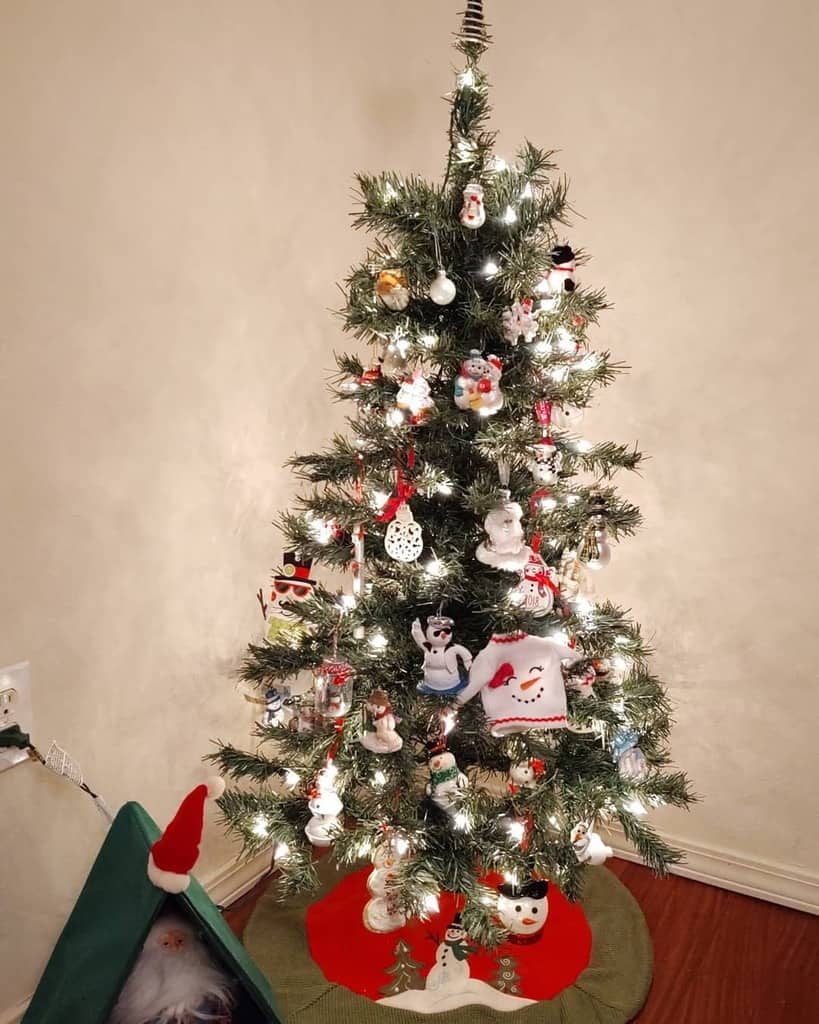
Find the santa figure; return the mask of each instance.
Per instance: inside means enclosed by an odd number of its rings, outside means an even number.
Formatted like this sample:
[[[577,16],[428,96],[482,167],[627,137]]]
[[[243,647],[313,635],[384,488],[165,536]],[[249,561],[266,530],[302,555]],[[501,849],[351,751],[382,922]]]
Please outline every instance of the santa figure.
[[[583,657],[578,652],[554,639],[518,632],[511,634],[493,635],[485,648],[477,655],[470,671],[469,685],[456,697],[457,703],[464,704],[480,691],[491,734],[497,736],[534,729],[550,730],[567,727],[567,709],[562,667],[564,662],[575,662]]]
[[[402,737],[395,731],[396,721],[388,695],[383,689],[376,689],[370,693],[366,707],[375,731],[366,731],[360,738],[361,744],[367,749],[375,753],[389,753],[396,752],[402,748],[403,742]]]
[[[533,553],[525,541],[525,536],[521,520],[523,512],[519,503],[511,500],[511,493],[505,489],[501,491],[501,501],[488,512],[484,520],[484,529],[487,534],[487,539],[479,544],[475,553],[477,559],[484,564],[508,571],[522,570]]]
[[[522,886],[507,882],[498,887],[498,912],[502,924],[510,932],[509,941],[518,944],[531,944],[539,939],[548,916],[548,882],[543,880],[530,880]]]

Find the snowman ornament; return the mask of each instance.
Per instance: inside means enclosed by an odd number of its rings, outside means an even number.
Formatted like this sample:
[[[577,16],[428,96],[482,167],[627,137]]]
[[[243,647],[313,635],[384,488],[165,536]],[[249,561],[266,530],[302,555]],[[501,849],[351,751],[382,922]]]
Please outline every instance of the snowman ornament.
[[[498,737],[529,730],[548,730],[566,728],[568,724],[565,685],[563,679],[563,663],[579,661],[583,656],[571,648],[549,637],[542,637],[517,632],[512,634],[496,634],[476,657],[471,668],[469,685],[456,698],[457,703],[464,704],[480,692],[491,735]]]
[[[533,553],[525,541],[524,532],[521,521],[522,517],[522,508],[518,503],[511,500],[511,491],[504,489],[501,493],[501,500],[485,517],[484,528],[488,536],[487,540],[478,545],[475,554],[479,561],[492,567],[509,571],[522,571]]]
[[[480,415],[489,416],[499,411],[505,402],[500,385],[503,367],[500,359],[493,355],[484,358],[479,349],[473,349],[466,360],[462,362],[459,375],[454,380],[454,402],[459,409],[477,411]]]
[[[423,550],[422,528],[414,519],[412,512],[408,503],[404,500],[398,507],[386,530],[384,544],[386,553],[397,562],[415,562]]]
[[[381,689],[375,689],[368,697],[366,708],[373,726],[373,731],[366,731],[360,738],[360,743],[368,750],[374,753],[393,753],[401,750],[403,743],[402,737],[396,732],[396,722],[391,703],[386,692]]]
[[[476,230],[485,223],[486,215],[484,203],[484,188],[478,183],[472,182],[467,184],[463,192],[463,204],[459,216],[460,223],[465,227]]]
[[[509,769],[508,784],[510,789],[514,794],[519,789],[531,789],[535,788],[537,781],[544,773],[544,762],[537,758],[530,758],[527,760],[511,764]]]
[[[435,963],[428,974],[425,985],[426,990],[457,989],[463,988],[470,978],[470,970],[467,957],[478,951],[477,947],[470,945],[466,931],[461,923],[460,915],[456,914],[445,933],[444,941],[439,944],[436,952]]]
[[[515,602],[535,617],[541,617],[551,613],[560,597],[557,572],[548,566],[538,553],[531,551],[528,559],[522,571],[520,581],[513,593]]]
[[[464,790],[468,787],[468,780],[466,775],[459,770],[457,763],[453,754],[445,750],[432,753],[429,759],[430,780],[426,787],[426,794],[440,809],[451,815],[455,812]]]
[[[578,861],[596,866],[601,865],[609,858],[613,856],[613,849],[605,844],[599,834],[591,830],[591,825],[584,821],[575,825],[571,831],[570,840]]]
[[[512,346],[516,347],[520,338],[527,343],[534,339],[538,331],[538,322],[533,310],[533,301],[530,297],[516,302],[502,314],[502,319],[504,339]]]
[[[501,923],[509,932],[509,942],[517,944],[530,944],[537,941],[541,935],[548,916],[548,881],[533,879],[520,886],[507,882],[498,887],[498,912]]]
[[[329,766],[320,770],[310,794],[308,806],[312,816],[305,827],[305,833],[312,845],[321,848],[329,847],[333,843],[335,836],[341,828],[339,817],[343,809],[343,804],[335,789],[334,781],[337,771]]]
[[[455,695],[467,686],[468,680],[468,673],[472,663],[472,655],[466,648],[452,641],[454,621],[448,617],[436,615],[427,617],[425,630],[418,619],[414,620],[411,629],[413,638],[424,655],[423,669],[425,678],[417,687],[418,692],[438,696]]]
[[[530,456],[526,464],[535,482],[541,486],[554,483],[557,479],[562,468],[563,458],[562,454],[549,436],[545,434],[539,441],[530,447]]]
[[[543,275],[543,280],[537,290],[550,297],[556,297],[574,292],[576,287],[575,279],[576,261],[575,253],[569,245],[558,245],[551,252],[552,265],[549,271]]]
[[[367,880],[367,888],[372,898],[365,905],[363,913],[363,921],[368,930],[380,933],[387,933],[405,925],[407,919],[400,906],[396,884],[397,873],[401,864],[408,859],[408,845],[406,841],[394,835],[389,835],[376,848],[372,857],[373,868]]]

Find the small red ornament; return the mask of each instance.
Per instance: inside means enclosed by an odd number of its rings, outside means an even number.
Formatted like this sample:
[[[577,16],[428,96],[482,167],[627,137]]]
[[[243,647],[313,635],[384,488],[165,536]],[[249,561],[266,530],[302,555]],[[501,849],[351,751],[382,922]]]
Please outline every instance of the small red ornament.
[[[492,388],[492,384],[490,380],[486,378],[480,379],[477,384],[477,389],[479,393],[484,394],[490,392]]]
[[[572,321],[573,326],[577,328],[581,328],[585,325],[586,321],[585,317],[578,313],[573,316]]]

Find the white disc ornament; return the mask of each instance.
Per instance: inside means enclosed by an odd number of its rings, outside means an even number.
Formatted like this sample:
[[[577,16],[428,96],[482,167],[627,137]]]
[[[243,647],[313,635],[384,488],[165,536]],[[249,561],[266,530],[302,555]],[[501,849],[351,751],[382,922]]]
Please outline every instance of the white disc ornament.
[[[387,527],[384,544],[386,553],[396,561],[405,562],[413,562],[417,560],[423,549],[422,527],[414,520],[412,512],[407,502],[402,502],[398,507],[394,517]]]
[[[439,305],[448,305],[453,301],[456,295],[456,287],[453,281],[447,277],[446,271],[442,268],[437,269],[436,276],[430,284],[428,293],[433,302]]]
[[[488,513],[484,521],[484,528],[488,536],[487,540],[478,545],[475,557],[484,564],[509,571],[522,571],[533,553],[525,542],[524,531],[521,523],[522,509],[518,503],[511,500],[510,492],[504,489],[501,502]]]

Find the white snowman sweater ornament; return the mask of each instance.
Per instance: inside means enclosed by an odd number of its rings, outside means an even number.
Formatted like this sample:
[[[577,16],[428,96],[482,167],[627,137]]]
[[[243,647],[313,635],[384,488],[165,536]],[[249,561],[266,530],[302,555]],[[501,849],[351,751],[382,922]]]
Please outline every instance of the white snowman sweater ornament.
[[[533,341],[538,331],[538,322],[533,310],[533,301],[530,297],[513,304],[508,310],[504,311],[502,318],[504,338],[509,344],[516,347],[521,336],[526,343]]]
[[[308,806],[312,816],[305,827],[305,833],[312,845],[320,848],[329,847],[333,843],[335,836],[341,827],[338,817],[343,809],[343,804],[335,789],[334,781],[336,772],[328,766],[318,772],[314,785],[310,791]]]
[[[532,879],[520,887],[508,882],[498,887],[498,912],[502,925],[510,932],[509,941],[516,944],[529,944],[537,941],[540,937],[548,916],[548,881]]]
[[[446,930],[444,940],[437,947],[435,962],[426,979],[425,988],[429,990],[451,989],[456,990],[462,988],[470,977],[468,958],[471,954],[477,952],[478,948],[469,944],[467,934],[460,920],[460,915],[456,914],[453,920]]]
[[[472,349],[468,358],[461,365],[460,372],[454,382],[454,402],[459,409],[476,411],[485,416],[494,414],[502,408],[504,399],[500,386],[503,368],[501,360],[497,356],[491,355],[485,358],[478,349]]]
[[[437,615],[427,617],[426,630],[422,627],[419,619],[414,620],[412,627],[412,636],[424,655],[424,679],[417,687],[418,692],[435,695],[453,695],[464,689],[468,682],[468,672],[472,662],[472,655],[466,648],[452,641],[454,623],[451,618]]]
[[[500,569],[511,571],[523,570],[533,552],[526,543],[521,521],[523,512],[519,504],[511,500],[511,492],[505,489],[501,492],[501,500],[485,517],[484,528],[488,536],[487,540],[478,545],[475,553],[478,560],[484,564]]]
[[[609,858],[613,856],[613,849],[605,844],[597,832],[592,831],[588,823],[583,822],[575,825],[571,832],[570,838],[577,860],[581,863],[586,863],[596,866],[601,865]]]
[[[432,753],[429,758],[430,780],[426,787],[426,793],[437,806],[449,814],[454,814],[463,792],[468,786],[467,776],[459,770],[454,755],[447,750]]]
[[[478,183],[472,182],[467,184],[463,192],[463,205],[459,215],[460,222],[463,226],[473,230],[481,227],[485,222],[486,216],[484,204],[484,188]]]
[[[497,736],[535,729],[547,730],[564,728],[568,725],[566,695],[561,663],[579,661],[583,656],[571,648],[551,638],[517,632],[511,634],[493,635],[486,647],[476,656],[471,669],[469,685],[455,698],[459,704],[465,704],[479,691],[491,734]]]

